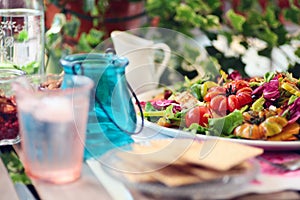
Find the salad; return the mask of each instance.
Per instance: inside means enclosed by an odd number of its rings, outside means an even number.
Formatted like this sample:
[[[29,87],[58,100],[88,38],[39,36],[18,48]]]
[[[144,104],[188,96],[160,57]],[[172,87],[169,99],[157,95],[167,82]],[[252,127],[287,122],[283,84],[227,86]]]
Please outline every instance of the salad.
[[[187,77],[184,82],[174,86],[172,89],[165,87],[163,92],[157,95],[150,100],[141,102],[145,118],[149,121],[165,127],[179,129],[197,134],[209,135],[241,139],[277,141],[293,141],[300,140],[300,79],[294,78],[292,74],[285,72],[267,72],[264,77],[244,78],[236,71],[228,74],[220,70],[220,74],[216,77],[203,77],[197,80],[189,80]]]

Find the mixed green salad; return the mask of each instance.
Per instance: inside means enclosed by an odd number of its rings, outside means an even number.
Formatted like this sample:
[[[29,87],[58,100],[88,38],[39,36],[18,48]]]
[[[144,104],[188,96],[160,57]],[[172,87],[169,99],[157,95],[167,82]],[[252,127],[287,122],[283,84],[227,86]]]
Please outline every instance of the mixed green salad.
[[[264,77],[243,78],[237,71],[227,74],[220,70],[220,75],[216,77],[205,77],[195,80],[190,80],[187,78],[181,83],[171,88],[165,88],[163,92],[154,96],[151,100],[142,101],[143,113],[146,119],[161,126],[189,131],[196,134],[200,134],[243,139],[279,141],[293,141],[300,140],[300,136],[299,132],[300,126],[300,79],[294,78],[292,74],[285,72],[272,72],[266,73]]]

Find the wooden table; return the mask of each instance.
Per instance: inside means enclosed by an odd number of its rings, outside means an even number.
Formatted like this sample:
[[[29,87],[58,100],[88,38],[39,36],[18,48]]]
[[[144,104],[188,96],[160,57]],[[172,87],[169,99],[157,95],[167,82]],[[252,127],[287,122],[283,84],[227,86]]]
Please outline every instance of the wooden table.
[[[4,199],[17,200],[19,199],[15,189],[12,181],[10,178],[5,166],[4,165],[1,159],[0,160],[0,199]]]
[[[91,199],[112,200],[116,199],[125,200],[156,200],[162,198],[157,198],[149,196],[146,196],[135,191],[128,190],[122,185],[117,186],[114,181],[110,181],[102,174],[94,174],[89,165],[85,162],[83,166],[81,178],[75,182],[68,184],[61,185],[57,185],[35,180],[31,180],[40,198],[44,200],[72,200]],[[0,199],[18,200],[19,199],[12,182],[7,173],[6,169],[1,160],[0,161],[0,192],[1,196]],[[234,200],[243,200],[276,199],[300,199],[300,195],[299,191],[282,191],[278,192],[269,194],[249,194],[241,196],[234,198]],[[20,158],[22,162],[22,152],[19,145],[13,145]],[[108,189],[108,185],[110,186]],[[124,188],[117,188],[122,187]]]
[[[71,199],[69,200],[84,199],[103,199],[108,200],[112,199],[108,192],[103,186],[95,177],[93,173],[90,169],[85,162],[83,165],[81,178],[73,183],[58,185],[32,179],[32,183],[40,198],[44,200],[66,200]],[[21,162],[23,159],[21,145],[17,144],[18,145],[14,145],[14,148],[20,158]]]

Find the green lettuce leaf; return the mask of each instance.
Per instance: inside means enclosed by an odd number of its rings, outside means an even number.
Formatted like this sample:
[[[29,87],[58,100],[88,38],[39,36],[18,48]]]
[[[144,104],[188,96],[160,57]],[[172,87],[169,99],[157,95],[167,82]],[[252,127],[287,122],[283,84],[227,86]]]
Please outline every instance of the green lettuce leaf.
[[[241,111],[237,110],[236,110],[231,113],[223,117],[217,118],[211,118],[208,120],[209,128],[209,134],[211,135],[226,136],[231,135],[233,131],[235,128],[243,123],[243,116]]]

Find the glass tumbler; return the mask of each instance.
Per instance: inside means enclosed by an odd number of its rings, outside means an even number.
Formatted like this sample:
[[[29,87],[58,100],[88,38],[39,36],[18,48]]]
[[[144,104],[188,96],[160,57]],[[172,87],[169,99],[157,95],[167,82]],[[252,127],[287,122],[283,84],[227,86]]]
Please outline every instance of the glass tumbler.
[[[44,25],[44,8],[42,0],[1,0],[0,3],[0,68],[17,68],[25,71],[29,74],[38,73],[44,73],[44,35],[45,30]]]
[[[90,92],[93,86],[93,81],[87,77],[83,76],[78,76],[64,75],[69,77],[66,84],[68,88],[64,89],[49,86],[55,81],[59,82],[61,77],[57,75],[34,75],[19,78],[12,84],[16,94],[16,98],[20,128],[20,132],[23,156],[24,160],[23,162],[26,174],[32,178],[52,183],[61,184],[74,181],[80,177],[82,167],[86,125],[87,125]]]

